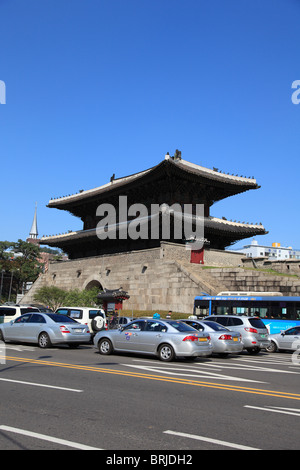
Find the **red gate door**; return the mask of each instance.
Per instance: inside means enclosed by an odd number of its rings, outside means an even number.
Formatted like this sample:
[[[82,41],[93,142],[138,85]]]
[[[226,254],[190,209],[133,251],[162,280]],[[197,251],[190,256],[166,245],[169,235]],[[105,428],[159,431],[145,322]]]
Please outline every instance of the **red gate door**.
[[[191,256],[190,261],[191,263],[200,264],[204,264],[204,250],[203,248],[199,250],[191,250]]]

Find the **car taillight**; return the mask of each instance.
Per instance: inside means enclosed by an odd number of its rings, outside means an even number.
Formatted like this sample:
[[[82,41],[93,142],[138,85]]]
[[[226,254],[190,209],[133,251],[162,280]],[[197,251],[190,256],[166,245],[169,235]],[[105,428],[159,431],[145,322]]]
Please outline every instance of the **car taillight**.
[[[245,331],[253,333],[257,333],[257,330],[254,328],[245,328],[244,327]]]
[[[223,334],[217,339],[222,340],[232,340],[232,336],[228,334]]]
[[[198,341],[198,337],[193,335],[188,335],[190,336],[186,336],[184,339],[183,337],[183,341]]]
[[[61,327],[60,325],[60,329],[62,333],[70,333],[70,332],[66,326],[62,325]]]

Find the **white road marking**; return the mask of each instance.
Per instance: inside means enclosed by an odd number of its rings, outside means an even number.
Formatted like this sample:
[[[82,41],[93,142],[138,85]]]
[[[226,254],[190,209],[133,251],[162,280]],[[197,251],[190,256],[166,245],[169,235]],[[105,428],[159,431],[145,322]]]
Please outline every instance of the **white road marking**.
[[[297,372],[290,371],[279,369],[274,369],[267,366],[261,367],[261,366],[243,363],[237,364],[232,363],[227,362],[229,363],[222,363],[222,366],[224,368],[239,370],[252,371],[256,371],[277,373],[292,374],[296,374],[297,376]],[[250,361],[248,360],[243,362],[256,362],[256,363],[260,364],[261,362],[260,360],[256,361]],[[280,363],[280,365],[286,366],[286,363]],[[220,367],[221,363],[218,363]]]
[[[0,430],[14,433],[47,441],[57,444],[59,444],[75,448],[82,450],[104,450],[102,449],[101,449],[85,445],[62,439],[60,439],[53,437],[21,429],[3,425],[1,425]]]
[[[206,378],[217,380],[224,380],[240,382],[265,383],[267,383],[263,381],[253,380],[244,378],[229,376],[230,375],[217,374],[216,372],[212,372],[201,370],[197,367],[193,368],[183,367],[173,367],[169,368],[166,366],[154,366],[150,367],[145,365],[141,366],[130,364],[121,364],[124,366],[141,369],[145,372],[152,372],[180,376],[186,378]]]
[[[281,358],[281,361],[273,360],[273,356],[263,356],[255,357],[239,356],[234,358],[231,358],[225,361],[218,361],[214,363],[208,361],[194,362],[192,368],[190,365],[190,370],[197,374],[197,378],[204,378],[210,374],[217,379],[228,378],[228,380],[232,380],[244,382],[252,380],[248,379],[242,379],[232,378],[231,376],[219,374],[214,374],[211,372],[207,372],[208,368],[212,371],[224,371],[228,369],[245,372],[264,372],[289,374],[296,375],[300,375],[300,367],[293,367],[298,371],[292,371],[290,359]],[[154,361],[138,360],[135,362],[150,363],[152,368],[156,367],[161,369],[163,365],[156,366]],[[168,363],[169,370],[174,370],[174,375],[177,368],[178,371],[178,363]],[[270,368],[271,363],[272,364],[280,365],[283,368]],[[252,382],[263,383],[269,383],[265,381],[254,381]],[[147,369],[147,364],[144,368]],[[206,375],[200,375],[200,373],[204,374]]]
[[[189,438],[206,442],[219,445],[233,448],[243,450],[261,450],[256,448],[228,442],[220,440],[205,437],[192,434],[189,434],[180,432],[176,432],[168,430],[163,433],[182,437]]]
[[[35,347],[23,346],[16,346],[10,345],[6,343],[5,344],[5,348],[8,349],[19,351],[35,351],[36,349]]]
[[[278,407],[273,406],[272,407],[273,408],[282,409],[280,410],[294,411],[300,414],[300,409],[294,408]],[[270,406],[267,407],[271,407],[272,406]]]
[[[27,385],[42,387],[56,389],[60,390],[76,392],[80,393],[84,391],[82,390],[74,389],[56,386],[43,384],[30,382],[23,381],[10,379],[2,378],[0,378],[0,381],[3,381],[17,383]]]
[[[239,362],[257,363],[262,364],[271,364],[284,366],[292,363],[292,355],[287,355],[284,357],[279,357],[276,355],[272,355],[268,356],[257,356],[256,358],[243,356],[235,359]]]
[[[300,417],[300,409],[287,408],[279,407],[258,407],[249,405],[245,405],[244,407],[254,409],[266,411],[277,413],[279,413],[291,415],[298,416]]]

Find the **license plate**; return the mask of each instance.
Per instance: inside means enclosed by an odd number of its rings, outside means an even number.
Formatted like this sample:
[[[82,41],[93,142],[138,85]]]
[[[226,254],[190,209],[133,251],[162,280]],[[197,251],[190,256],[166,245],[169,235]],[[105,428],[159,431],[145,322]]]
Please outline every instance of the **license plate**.
[[[238,341],[238,338],[237,337],[233,337],[233,341]]]
[[[81,329],[74,329],[74,332],[77,333],[83,333],[83,330]]]
[[[260,338],[265,338],[267,336],[264,334],[259,335],[262,337]]]
[[[206,342],[207,340],[207,338],[203,337],[201,337],[197,339],[201,342]]]

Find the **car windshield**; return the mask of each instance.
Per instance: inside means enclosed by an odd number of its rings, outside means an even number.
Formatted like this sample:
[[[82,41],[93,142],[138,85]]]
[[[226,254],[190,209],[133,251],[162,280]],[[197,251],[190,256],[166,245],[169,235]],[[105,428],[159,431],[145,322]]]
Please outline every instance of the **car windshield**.
[[[215,322],[211,321],[205,321],[205,325],[207,325],[215,331],[228,331],[228,328],[226,328],[223,326]]]
[[[59,314],[54,314],[54,313],[52,314],[47,314],[47,316],[55,322],[60,323],[78,323],[77,321],[72,318],[68,316]]]
[[[195,331],[195,329],[185,323],[178,321],[172,320],[174,321],[168,321],[168,325],[170,325],[178,331],[182,332],[187,331]]]

